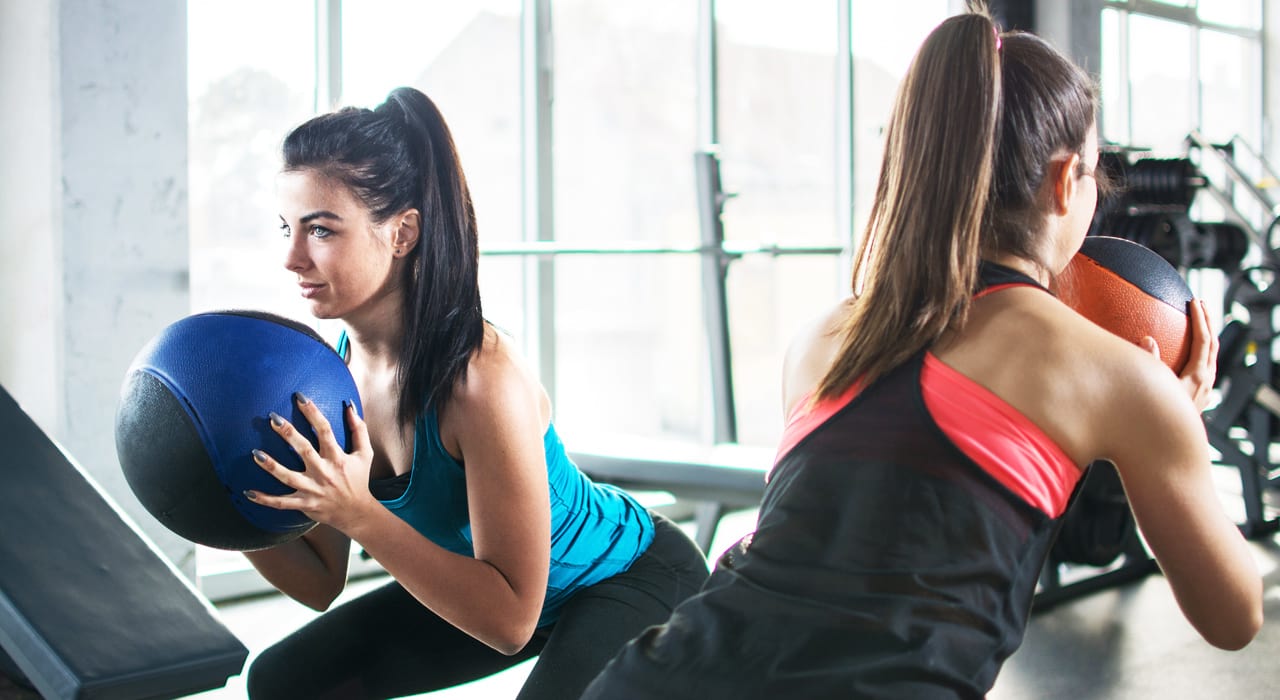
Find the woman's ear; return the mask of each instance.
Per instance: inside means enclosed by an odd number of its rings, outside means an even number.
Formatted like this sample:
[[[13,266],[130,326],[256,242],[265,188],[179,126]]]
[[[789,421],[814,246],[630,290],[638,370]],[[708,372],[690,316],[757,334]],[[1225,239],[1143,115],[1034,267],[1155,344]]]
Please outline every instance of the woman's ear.
[[[1053,212],[1059,215],[1065,215],[1069,210],[1070,204],[1076,193],[1076,189],[1079,185],[1076,173],[1080,166],[1081,159],[1079,155],[1074,153],[1062,161],[1055,161],[1051,167],[1050,176],[1054,184]]]
[[[418,243],[421,233],[421,218],[418,209],[408,209],[393,220],[392,248],[397,258],[408,254]]]

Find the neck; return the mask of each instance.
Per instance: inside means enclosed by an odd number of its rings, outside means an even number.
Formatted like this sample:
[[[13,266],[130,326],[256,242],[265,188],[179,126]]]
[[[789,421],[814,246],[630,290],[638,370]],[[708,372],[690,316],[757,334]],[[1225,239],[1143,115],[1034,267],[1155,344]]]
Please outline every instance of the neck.
[[[1037,262],[1011,254],[994,255],[987,258],[990,262],[999,264],[1024,274],[1043,285],[1048,286],[1050,282],[1048,271]]]
[[[370,368],[393,368],[398,365],[403,336],[403,323],[401,313],[401,300],[392,296],[385,303],[345,316],[341,319],[346,326],[350,350],[350,363]]]

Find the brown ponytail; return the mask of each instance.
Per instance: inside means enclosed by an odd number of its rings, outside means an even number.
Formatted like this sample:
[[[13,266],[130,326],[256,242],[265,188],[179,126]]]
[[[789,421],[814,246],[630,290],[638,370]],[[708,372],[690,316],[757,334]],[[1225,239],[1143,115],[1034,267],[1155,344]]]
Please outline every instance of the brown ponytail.
[[[1000,127],[1001,87],[997,30],[986,10],[982,8],[946,20],[927,37],[902,82],[889,124],[881,172],[870,217],[853,269],[857,297],[845,322],[841,351],[818,388],[817,399],[838,395],[857,380],[875,380],[965,320],[976,281]]]
[[[1097,83],[1044,40],[1026,32],[999,33],[983,3],[971,1],[969,12],[946,20],[930,34],[918,52],[900,88],[889,126],[882,168],[869,221],[854,268],[856,298],[843,322],[841,350],[816,391],[817,400],[839,395],[859,379],[869,383],[933,343],[946,331],[963,328],[976,284],[981,259],[1012,254],[1048,270],[1042,258],[1046,205],[1038,194],[1054,159],[1069,153],[1084,155],[1084,145],[1097,113]]]

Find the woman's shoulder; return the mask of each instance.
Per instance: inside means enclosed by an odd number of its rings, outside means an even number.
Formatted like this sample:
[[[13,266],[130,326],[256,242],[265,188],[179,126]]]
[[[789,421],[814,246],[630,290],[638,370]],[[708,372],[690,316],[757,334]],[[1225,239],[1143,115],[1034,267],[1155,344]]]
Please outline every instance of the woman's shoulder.
[[[532,368],[525,358],[515,338],[493,325],[486,323],[482,341],[470,359],[467,372],[469,379],[472,374],[498,380],[507,380],[532,374]]]
[[[498,409],[505,405],[538,406],[544,417],[549,420],[550,411],[549,400],[536,372],[523,356],[515,339],[491,325],[486,325],[483,342],[470,359],[465,378],[455,386],[450,402],[450,411],[468,413]]]
[[[844,322],[854,301],[854,297],[847,297],[830,306],[817,316],[810,319],[794,334],[784,355],[782,388],[784,408],[784,415],[789,415],[793,407],[818,385],[838,353],[843,340]]]
[[[1116,335],[1083,316],[1054,296],[1022,290],[1012,290],[1008,296],[1014,313],[1003,320],[1014,326],[1021,342],[1022,351],[1051,371],[1064,372],[1076,375],[1098,375],[1111,383],[1122,377],[1132,378],[1152,374],[1163,367],[1157,359],[1138,345]]]
[[[1043,429],[1078,462],[1085,463],[1097,457],[1096,450],[1110,439],[1106,435],[1117,426],[1155,418],[1159,402],[1179,400],[1178,380],[1172,372],[1146,350],[1094,324],[1051,295],[1035,290],[1010,289],[975,303],[967,330],[957,341],[938,348],[940,359],[1000,396]]]

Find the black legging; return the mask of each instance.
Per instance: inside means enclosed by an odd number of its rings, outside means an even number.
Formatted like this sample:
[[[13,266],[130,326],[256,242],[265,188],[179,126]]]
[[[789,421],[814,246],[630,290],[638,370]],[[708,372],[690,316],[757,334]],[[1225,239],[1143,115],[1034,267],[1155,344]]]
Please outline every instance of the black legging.
[[[652,544],[627,570],[577,593],[562,609],[557,622],[538,629],[527,646],[515,655],[505,656],[464,633],[429,611],[394,581],[323,614],[257,656],[246,677],[249,696],[255,700],[309,698],[390,698],[433,691],[488,676],[535,656],[539,657],[517,699],[575,700],[609,659],[628,641],[650,626],[665,622],[676,605],[699,590],[709,573],[704,555],[676,524],[654,513],[655,535]]]

